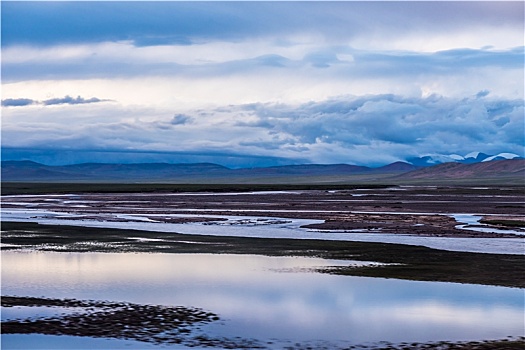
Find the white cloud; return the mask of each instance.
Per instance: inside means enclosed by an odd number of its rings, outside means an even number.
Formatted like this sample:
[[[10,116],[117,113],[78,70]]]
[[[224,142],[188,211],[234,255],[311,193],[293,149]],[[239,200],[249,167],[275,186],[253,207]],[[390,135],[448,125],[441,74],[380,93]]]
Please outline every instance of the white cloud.
[[[466,99],[431,96],[427,98],[392,95],[342,96],[321,101],[293,104],[260,103],[228,105],[217,108],[202,108],[183,111],[122,105],[113,102],[90,104],[21,107],[5,109],[3,116],[3,147],[53,147],[68,149],[78,148],[173,152],[219,152],[294,159],[302,158],[314,163],[353,163],[377,165],[431,153],[464,154],[475,151],[493,154],[504,152],[523,153],[524,132],[523,119],[523,101],[491,98],[489,94],[478,94]]]
[[[139,62],[143,64],[159,64],[168,63],[184,65],[202,65],[250,59],[268,54],[279,55],[294,60],[301,60],[309,51],[315,50],[321,43],[313,38],[294,38],[287,41],[288,45],[283,45],[281,41],[275,38],[267,38],[233,42],[223,41],[210,41],[185,45],[135,46],[132,41],[73,44],[64,44],[53,46],[40,47],[34,46],[10,46],[2,50],[2,61],[6,64],[36,63],[40,64],[45,63],[62,64],[69,62],[84,62],[88,64],[106,64],[110,62],[128,63]]]
[[[523,49],[496,50],[492,49],[472,50],[462,49],[430,53],[399,51],[377,51],[357,50],[348,45],[329,45],[325,42],[316,43],[308,37],[296,38],[285,43],[272,39],[231,42],[218,41],[189,45],[135,47],[131,42],[107,42],[95,44],[64,45],[35,48],[14,46],[3,49],[3,98],[43,100],[62,97],[66,95],[96,96],[117,101],[122,104],[164,107],[194,108],[218,105],[257,102],[302,102],[346,94],[362,95],[391,93],[409,96],[438,94],[446,96],[468,96],[489,88],[493,95],[509,98],[522,98],[524,93],[523,72]]]
[[[87,32],[61,20],[56,14],[44,14],[31,4],[7,4],[12,14],[19,5],[22,14],[28,5],[35,26],[54,23],[71,31],[42,32],[17,30],[26,24],[8,17],[6,43],[2,48],[2,115],[3,145],[36,147],[49,141],[65,147],[77,145],[165,151],[212,150],[309,159],[316,162],[366,162],[372,155],[380,162],[443,149],[445,153],[478,151],[521,152],[523,125],[523,100],[524,93],[523,34],[523,3],[452,2],[376,3],[355,2],[257,3],[227,3],[207,4],[206,11],[197,3],[172,3],[165,5],[128,4],[124,12],[138,22],[130,24],[125,17],[113,18],[101,13],[90,19],[101,25],[98,31]],[[82,105],[41,106],[31,101],[63,101],[65,96],[82,96],[81,102],[93,97],[104,102]],[[66,4],[55,9],[75,18],[77,4]],[[104,3],[107,8],[119,8],[118,4]],[[87,3],[81,6],[87,12],[92,10]],[[500,101],[502,106],[497,107],[489,101]]]
[[[466,26],[463,28],[451,30],[444,30],[432,32],[426,32],[421,30],[410,33],[404,33],[404,35],[398,35],[395,31],[391,34],[383,33],[379,35],[371,36],[364,35],[351,40],[349,44],[354,47],[365,50],[407,51],[433,53],[434,52],[462,48],[478,49],[488,47],[495,49],[503,50],[523,45],[523,33],[511,26],[502,25],[497,27],[477,25],[476,27]]]
[[[334,63],[325,68],[319,68],[296,61],[293,66],[282,68],[259,63],[246,63],[250,66],[210,66],[197,71],[190,67],[184,72],[162,76],[149,74],[146,66],[142,75],[127,77],[96,78],[25,80],[3,84],[3,99],[27,98],[40,101],[67,96],[92,96],[117,101],[125,106],[140,105],[147,107],[186,109],[209,108],[213,106],[262,102],[273,102],[296,103],[325,99],[334,96],[349,94],[357,95],[390,93],[407,96],[429,96],[433,94],[454,97],[471,96],[482,90],[490,90],[492,95],[504,98],[522,98],[524,91],[523,79],[515,78],[523,75],[523,68],[493,66],[491,53],[484,54],[489,58],[478,58],[481,62],[472,67],[456,58],[446,58],[446,64],[439,55],[433,58],[414,56],[400,59],[396,62],[390,62],[388,57],[377,58],[373,61],[357,55],[354,62]],[[434,65],[433,61],[423,63],[431,59],[440,62],[441,67]]]

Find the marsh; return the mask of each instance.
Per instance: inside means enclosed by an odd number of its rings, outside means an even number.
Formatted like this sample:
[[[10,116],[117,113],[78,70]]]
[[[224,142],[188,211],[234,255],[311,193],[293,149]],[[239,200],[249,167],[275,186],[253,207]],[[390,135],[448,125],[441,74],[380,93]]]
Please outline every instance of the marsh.
[[[489,349],[494,339],[522,347],[524,323],[523,312],[524,237],[520,226],[497,228],[479,222],[479,217],[519,217],[514,207],[521,205],[519,192],[490,188],[489,197],[480,189],[446,189],[438,201],[432,188],[375,189],[351,191],[282,191],[219,193],[78,193],[4,196],[2,211],[2,292],[3,296],[2,321],[7,326],[1,337],[4,348],[38,348],[44,345],[55,348],[187,348],[192,347],[294,349],[309,348],[345,349],[350,347],[399,348],[411,343],[415,348],[447,343],[451,347],[476,341]],[[154,310],[177,310],[185,315],[211,315],[182,326],[157,319]],[[360,227],[350,229],[327,227],[332,221],[344,225],[360,221]],[[129,310],[149,310],[140,321]],[[109,327],[90,326],[89,320],[101,320],[98,324],[115,324]],[[114,305],[110,310],[99,305]]]

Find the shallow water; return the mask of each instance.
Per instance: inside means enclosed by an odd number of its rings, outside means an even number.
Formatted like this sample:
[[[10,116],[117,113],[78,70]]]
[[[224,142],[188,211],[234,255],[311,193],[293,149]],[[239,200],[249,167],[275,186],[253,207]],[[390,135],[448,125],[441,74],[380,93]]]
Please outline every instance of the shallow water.
[[[295,219],[246,216],[202,215],[206,217],[214,217],[218,219],[227,219],[227,221],[217,221],[213,223],[182,223],[184,224],[155,222],[143,216],[135,214],[109,213],[100,214],[98,220],[88,219],[82,219],[82,215],[51,211],[43,209],[2,209],[2,219],[6,221],[32,221],[45,224],[83,226],[88,227],[99,227],[193,234],[247,237],[278,238],[313,239],[353,241],[393,243],[424,246],[437,249],[487,253],[516,254],[525,255],[525,238],[471,238],[430,237],[395,234],[367,233],[360,231],[333,231],[305,229],[300,227],[308,224],[324,222],[320,220]],[[201,215],[190,214],[158,214],[164,217],[197,217]],[[476,220],[476,215],[466,214],[457,218],[468,220]],[[117,218],[128,221],[109,221]],[[362,213],[377,213],[375,212],[358,212]],[[155,217],[151,213],[147,217]],[[392,214],[399,213],[395,212],[387,212]]]
[[[487,215],[463,214],[452,214],[454,215],[449,215],[462,224],[456,226],[456,228],[461,229],[478,232],[486,232],[508,234],[525,235],[525,232],[516,230],[496,228],[479,222]],[[470,225],[476,225],[474,226],[468,226]]]
[[[134,303],[197,307],[219,314],[221,321],[202,328],[206,333],[218,336],[252,338],[265,342],[271,340],[274,348],[280,348],[291,342],[332,344],[334,348],[351,344],[376,343],[380,341],[401,342],[451,340],[481,340],[523,335],[525,326],[523,316],[524,301],[522,289],[434,282],[421,282],[329,275],[312,273],[313,267],[342,265],[350,262],[303,258],[196,254],[66,253],[39,252],[2,252],[2,295],[9,295],[122,301]],[[73,337],[2,335],[3,348],[8,349],[38,341],[43,345],[48,340],[53,348],[89,347],[89,339]],[[2,319],[14,317],[19,312],[27,316],[28,308],[2,308]],[[110,347],[141,348],[141,343],[119,340]],[[74,338],[68,346],[68,338]]]

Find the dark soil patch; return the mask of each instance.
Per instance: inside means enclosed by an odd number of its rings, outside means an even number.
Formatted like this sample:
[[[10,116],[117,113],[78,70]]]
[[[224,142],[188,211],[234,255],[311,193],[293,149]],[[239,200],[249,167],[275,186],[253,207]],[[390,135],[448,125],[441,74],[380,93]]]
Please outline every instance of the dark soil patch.
[[[82,336],[100,338],[106,338],[127,339],[158,344],[180,344],[188,346],[234,348],[260,348],[254,340],[236,338],[232,339],[207,337],[197,331],[201,325],[219,320],[219,315],[201,309],[178,306],[146,305],[118,302],[68,299],[58,299],[27,297],[2,296],[1,301],[2,307],[30,306],[28,307],[42,306],[66,309],[73,308],[82,310],[55,316],[20,319],[13,319],[2,322],[1,326],[2,334],[36,334]]]
[[[264,341],[253,339],[218,337],[209,336],[201,332],[200,325],[219,321],[219,315],[197,308],[178,306],[148,305],[120,302],[35,297],[1,296],[1,307],[49,307],[57,309],[57,316],[35,317],[9,319],[1,323],[1,334],[31,334],[62,335],[101,338],[126,339],[161,345],[178,344],[189,347],[233,349],[284,349],[291,350],[324,349],[344,350],[353,349],[380,349],[387,350],[424,349],[447,350],[459,349],[468,350],[512,350],[525,348],[525,337],[494,340],[463,342],[397,343],[381,342],[369,345],[340,346],[329,342],[299,343]]]
[[[340,189],[344,190],[353,189],[377,189],[389,187],[391,185],[377,184],[349,185],[349,184],[342,185],[334,184],[325,185],[319,184],[209,184],[180,184],[158,183],[106,183],[102,182],[96,183],[66,183],[26,182],[1,182],[2,195],[30,194],[73,193],[166,193],[199,192],[219,193],[230,192],[271,191],[302,190],[325,190]]]
[[[323,223],[311,224],[302,227],[321,230],[332,230],[340,231],[355,230],[370,233],[408,234],[417,236],[438,237],[488,238],[518,238],[517,234],[505,234],[493,232],[482,232],[467,230],[456,228],[459,224],[454,218],[444,215],[437,215],[391,214],[386,213],[382,214],[351,213],[349,214],[335,214]],[[493,221],[481,221],[481,223],[493,223]],[[520,226],[525,226],[525,222],[520,222]]]
[[[481,222],[479,223],[485,224],[503,227],[510,227],[508,228],[518,227],[522,228],[525,227],[525,221],[509,220],[499,220],[483,219],[479,221]]]

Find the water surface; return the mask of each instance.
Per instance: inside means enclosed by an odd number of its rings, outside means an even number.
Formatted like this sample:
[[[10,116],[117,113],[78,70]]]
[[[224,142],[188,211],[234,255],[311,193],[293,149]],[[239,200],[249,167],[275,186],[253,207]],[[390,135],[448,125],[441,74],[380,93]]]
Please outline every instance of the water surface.
[[[449,340],[473,340],[492,339],[523,335],[525,326],[523,317],[524,301],[523,289],[435,282],[422,282],[328,275],[311,272],[314,267],[350,264],[348,261],[334,261],[310,258],[272,257],[244,255],[176,254],[2,252],[2,295],[9,295],[122,301],[134,303],[197,307],[219,314],[221,321],[203,328],[205,332],[218,336],[254,338],[266,342],[271,340],[275,347],[293,342],[312,344],[320,342],[344,346],[350,344],[376,343],[380,341],[401,342],[419,342]],[[35,339],[30,336],[2,335],[4,348],[8,349]],[[28,313],[27,309],[3,308],[2,319],[14,317],[17,313]],[[39,336],[40,342],[50,341],[55,348],[68,348],[72,345],[59,345],[54,336]],[[140,348],[141,343],[129,341],[126,348]],[[122,345],[124,341],[115,341],[115,348]]]
[[[87,227],[98,227],[192,234],[244,237],[313,239],[392,243],[398,244],[419,245],[442,250],[503,254],[525,254],[525,238],[479,238],[433,237],[396,234],[365,233],[361,230],[351,231],[333,231],[308,229],[301,227],[315,223],[322,223],[322,220],[249,216],[207,215],[189,214],[157,214],[166,217],[198,217],[203,216],[225,221],[208,222],[176,223],[153,222],[147,217],[154,217],[154,214],[144,215],[115,213],[101,213],[96,220],[91,218],[93,214],[85,215],[73,214],[42,209],[2,209],[2,218],[6,221],[36,222],[44,224],[82,226]],[[472,219],[473,215],[466,214],[460,218]],[[359,213],[378,213],[382,212],[355,212]],[[395,214],[402,214],[398,212],[385,212]],[[471,228],[482,230],[484,228]]]

